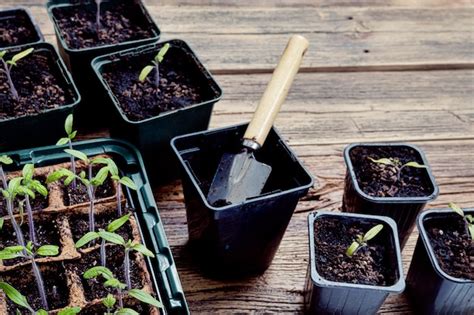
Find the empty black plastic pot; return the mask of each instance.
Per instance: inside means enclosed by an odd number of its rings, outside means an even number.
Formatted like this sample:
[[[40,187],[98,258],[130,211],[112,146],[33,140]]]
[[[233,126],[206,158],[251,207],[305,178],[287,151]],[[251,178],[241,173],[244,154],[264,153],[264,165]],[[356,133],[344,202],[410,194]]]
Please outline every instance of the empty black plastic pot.
[[[401,293],[405,287],[400,249],[396,224],[392,219],[387,217],[358,214],[339,213],[327,211],[320,211],[309,214],[308,219],[309,241],[309,248],[310,258],[306,277],[305,294],[305,310],[307,314],[375,314],[390,293]],[[379,286],[360,284],[336,282],[324,279],[318,272],[316,257],[315,238],[315,232],[314,227],[317,220],[323,219],[329,217],[335,218],[349,222],[356,222],[365,223],[371,226],[378,224],[383,224],[384,228],[377,236],[374,240],[386,244],[386,248],[390,255],[390,260],[396,268],[396,272],[393,283],[388,286]]]
[[[91,0],[80,1],[74,0],[49,0],[47,3],[48,14],[54,26],[57,42],[59,52],[71,72],[74,79],[83,98],[78,110],[78,117],[77,121],[82,125],[104,127],[108,125],[108,108],[102,105],[102,99],[95,96],[100,92],[101,88],[94,71],[91,66],[92,60],[99,56],[126,49],[155,42],[159,39],[160,31],[143,4],[140,0],[101,0],[101,6],[102,13],[106,11],[108,7],[115,6],[121,3],[128,3],[133,6],[134,21],[141,24],[144,28],[148,28],[153,35],[148,38],[128,41],[112,44],[83,48],[73,48],[69,46],[62,35],[57,22],[56,13],[62,10],[68,10],[74,7],[82,6],[87,10],[95,10],[95,1]]]
[[[214,105],[221,97],[222,90],[191,49],[183,40],[172,40],[166,42],[147,45],[95,58],[92,64],[103,88],[104,99],[103,105],[111,109],[110,121],[112,137],[124,139],[136,145],[144,157],[153,184],[161,184],[177,178],[179,173],[175,157],[171,149],[170,140],[176,136],[204,130],[208,127]],[[166,56],[169,60],[174,57],[186,66],[186,70],[193,83],[200,88],[203,101],[176,110],[165,112],[153,117],[138,121],[130,119],[122,109],[120,102],[102,73],[116,66],[131,64],[148,64],[165,43],[170,43],[170,48]]]
[[[36,53],[41,53],[48,58],[51,65],[52,72],[64,88],[68,88],[71,92],[71,103],[62,105],[56,108],[44,110],[43,112],[37,114],[0,120],[0,147],[4,150],[9,150],[55,143],[60,137],[64,135],[64,122],[67,116],[74,111],[81,98],[73,81],[63,62],[53,46],[47,43],[39,43],[35,44],[14,47],[6,50],[10,54],[17,53],[29,48],[34,48]]]
[[[0,27],[4,29],[7,28],[10,23],[16,24],[16,25],[20,24],[26,29],[21,31],[21,34],[17,34],[18,36],[14,43],[7,43],[5,38],[0,41],[0,48],[8,48],[30,44],[43,42],[44,38],[37,24],[33,18],[30,12],[27,8],[19,7],[15,7],[0,11]]]
[[[450,210],[427,210],[419,215],[417,221],[417,226],[420,234],[417,242],[407,278],[407,291],[412,299],[419,312],[425,314],[458,314],[463,315],[474,314],[474,281],[472,280],[455,278],[446,273],[440,266],[436,257],[427,232],[425,227],[426,223],[434,220],[447,221],[459,215]],[[466,214],[474,215],[474,209],[469,210],[464,210]]]
[[[189,238],[196,257],[202,265],[204,271],[215,277],[234,277],[263,272],[270,265],[298,202],[299,198],[305,195],[313,184],[312,178],[275,129],[271,130],[264,146],[255,153],[257,160],[272,166],[272,172],[261,195],[238,204],[233,204],[220,207],[211,205],[207,202],[206,197],[212,180],[223,153],[239,150],[247,124],[196,133],[175,138],[172,142],[172,146],[181,166],[183,187],[186,206]]]
[[[415,225],[416,217],[425,206],[427,202],[434,200],[440,192],[428,165],[428,162],[422,150],[416,146],[403,143],[392,144],[380,143],[356,143],[346,147],[344,151],[344,158],[347,168],[343,199],[342,211],[347,212],[388,216],[395,220],[397,224],[401,247],[403,248],[407,241]],[[421,169],[429,192],[425,196],[411,197],[377,197],[371,196],[366,193],[360,188],[351,156],[351,151],[358,147],[373,148],[379,147],[388,148],[394,148],[401,147],[410,149],[413,155],[415,161],[428,166],[426,169]]]

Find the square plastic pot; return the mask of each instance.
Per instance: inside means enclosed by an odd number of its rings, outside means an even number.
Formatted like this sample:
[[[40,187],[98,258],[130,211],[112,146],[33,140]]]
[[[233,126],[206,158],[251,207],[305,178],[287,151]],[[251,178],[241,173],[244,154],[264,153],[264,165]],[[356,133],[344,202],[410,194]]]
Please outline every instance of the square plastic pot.
[[[154,35],[149,38],[93,47],[78,49],[69,47],[61,34],[54,14],[55,10],[81,5],[86,2],[91,6],[96,6],[93,0],[82,1],[66,0],[49,0],[47,3],[47,12],[54,26],[58,49],[61,56],[70,70],[82,96],[82,101],[78,109],[79,121],[86,126],[98,126],[103,127],[107,126],[109,108],[102,106],[102,99],[95,97],[100,92],[101,88],[94,71],[91,66],[92,60],[99,56],[126,49],[158,41],[161,32],[140,0],[134,0],[134,5],[136,5],[142,14],[141,20],[149,27]],[[104,7],[121,2],[131,2],[131,0],[103,0],[100,5]]]
[[[0,120],[0,147],[4,150],[9,150],[55,143],[64,133],[64,122],[67,116],[74,111],[81,99],[78,91],[69,73],[54,47],[50,44],[46,43],[38,43],[36,44],[14,47],[6,51],[15,53],[33,47],[36,52],[41,51],[46,51],[50,53],[56,66],[53,70],[57,76],[61,77],[64,82],[73,92],[73,103],[63,105],[54,109],[49,109],[37,114],[14,118]]]
[[[10,48],[18,46],[43,42],[44,38],[37,24],[33,18],[30,11],[26,8],[20,7],[15,7],[7,9],[0,11],[0,21],[12,20],[19,21],[20,19],[25,21],[27,26],[30,31],[32,31],[32,35],[30,40],[24,41],[11,45],[0,45],[0,48]]]
[[[403,274],[402,260],[396,224],[392,219],[387,217],[358,214],[339,213],[327,211],[320,211],[308,214],[309,246],[310,257],[306,279],[305,292],[305,310],[307,314],[376,314],[379,309],[389,294],[397,294],[403,292],[405,285]],[[383,224],[384,228],[377,238],[383,237],[387,244],[387,248],[397,257],[395,263],[397,267],[396,282],[390,286],[375,286],[371,285],[337,282],[326,280],[318,273],[316,264],[315,235],[314,227],[315,221],[325,217],[333,217],[345,220],[368,222],[375,224]]]
[[[401,247],[404,247],[414,228],[417,215],[419,214],[428,202],[436,199],[439,189],[435,181],[425,155],[421,149],[413,145],[402,143],[387,144],[385,143],[356,143],[348,146],[344,149],[344,160],[347,168],[343,198],[342,212],[348,212],[387,216],[395,220],[397,224]],[[428,169],[423,169],[431,187],[431,193],[426,196],[420,197],[374,197],[363,192],[358,183],[353,164],[350,157],[351,150],[357,147],[406,147],[411,148],[422,162],[423,165],[427,165]]]
[[[420,234],[417,242],[407,278],[407,290],[419,312],[423,314],[458,314],[463,315],[474,314],[474,281],[465,279],[454,278],[442,270],[436,257],[425,228],[425,223],[430,220],[448,218],[458,215],[449,210],[427,210],[419,215],[417,221],[417,226]],[[465,210],[465,214],[474,214],[474,209],[469,210]]]
[[[103,103],[113,112],[110,131],[113,137],[126,140],[137,146],[143,156],[153,183],[162,184],[178,178],[178,169],[175,156],[172,152],[170,144],[171,139],[177,136],[204,130],[208,128],[214,104],[222,97],[222,90],[191,49],[183,40],[171,40],[166,42],[152,44],[99,57],[93,60],[92,65],[103,88],[104,99]],[[123,62],[123,58],[133,58],[130,60],[152,60],[162,46],[167,43],[171,45],[168,55],[178,53],[182,55],[189,64],[189,72],[196,80],[196,84],[200,85],[205,97],[204,101],[184,108],[163,113],[157,116],[140,121],[133,121],[128,118],[121,108],[120,104],[109,85],[102,75],[105,69],[113,64]]]
[[[96,139],[87,141],[74,142],[74,148],[83,152],[89,156],[104,154],[111,156],[117,164],[123,176],[127,176],[133,180],[138,188],[136,192],[126,189],[125,193],[130,204],[135,210],[135,218],[138,222],[141,238],[145,241],[145,245],[155,253],[155,258],[146,258],[151,277],[160,300],[165,305],[164,314],[190,314],[184,295],[173,258],[147,176],[142,158],[138,150],[131,145],[123,141],[108,139]],[[15,151],[5,153],[13,159],[14,163],[7,166],[7,170],[20,170],[24,164],[33,163],[38,167],[56,164],[69,161],[69,157],[64,151],[64,146],[48,146],[38,148]]]
[[[231,127],[196,133],[175,138],[172,142],[173,149],[179,161],[182,173],[182,179],[186,208],[189,238],[196,257],[202,265],[204,271],[215,277],[235,277],[263,272],[270,265],[298,202],[300,198],[306,195],[313,182],[312,178],[275,129],[272,129],[263,147],[255,153],[257,160],[272,166],[272,172],[261,195],[238,204],[216,207],[209,204],[206,198],[210,184],[223,153],[237,151],[241,146],[241,140],[248,124],[244,124]]]

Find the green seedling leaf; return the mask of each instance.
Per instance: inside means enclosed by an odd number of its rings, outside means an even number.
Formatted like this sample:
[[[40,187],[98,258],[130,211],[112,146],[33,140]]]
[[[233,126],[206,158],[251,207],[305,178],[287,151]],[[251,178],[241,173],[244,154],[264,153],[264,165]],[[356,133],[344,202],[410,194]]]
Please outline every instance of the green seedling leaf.
[[[11,60],[14,64],[25,57],[32,53],[34,50],[34,48],[29,48],[13,56]]]
[[[83,274],[83,278],[86,279],[91,279],[99,277],[97,276],[102,276],[106,279],[108,280],[110,279],[114,279],[113,274],[111,270],[105,267],[101,266],[96,266],[89,269]]]
[[[131,248],[134,250],[139,252],[146,256],[151,257],[155,257],[155,255],[148,249],[142,244],[134,244]]]
[[[0,163],[7,165],[12,164],[13,162],[13,161],[10,157],[6,155],[2,155],[1,157],[0,155]]]
[[[30,241],[29,241],[26,246],[27,252],[28,250],[31,254],[31,252],[33,248],[33,243]]]
[[[449,203],[449,205],[448,206],[454,211],[461,216],[464,217],[464,212],[457,204],[453,203]]]
[[[428,168],[428,166],[417,163],[417,162],[412,161],[410,162],[409,162],[403,165],[404,166],[418,168]]]
[[[23,246],[9,246],[11,247],[7,247],[0,251],[0,260],[7,260],[16,258],[21,256],[21,252],[25,249]]]
[[[43,309],[41,309],[37,311],[35,315],[48,315],[48,312]]]
[[[383,229],[383,225],[382,224],[378,224],[370,229],[370,230],[366,232],[363,238],[363,242],[366,242],[372,239]]]
[[[142,290],[136,289],[132,289],[127,293],[131,296],[140,301],[153,306],[160,308],[163,306],[161,302],[154,298],[153,296],[146,292]]]
[[[390,165],[394,165],[393,161],[392,160],[388,158],[384,158],[378,159],[376,160],[370,157],[368,157],[372,162],[380,164]]]
[[[117,176],[119,175],[119,171],[117,166],[113,160],[109,158],[108,161],[108,165],[109,171],[112,176]]]
[[[60,138],[56,144],[58,146],[64,145],[68,144],[69,140],[69,138],[65,137],[64,138]]]
[[[472,224],[473,222],[474,224],[474,216],[470,215],[466,215],[465,217],[468,222]],[[0,227],[1,229],[1,225]]]
[[[55,245],[43,245],[37,249],[36,253],[41,256],[57,256],[59,253],[59,247]]]
[[[3,227],[4,223],[4,218],[0,218],[0,231]]]
[[[8,51],[2,50],[4,51],[0,51],[0,59],[4,59],[3,58],[7,52]]]
[[[107,279],[107,281],[103,283],[105,287],[110,287],[120,289],[125,289],[126,287],[126,285],[125,284],[120,282],[118,279],[114,278],[109,278],[111,279]]]
[[[76,137],[77,133],[77,129],[76,131],[74,131],[68,135],[68,137],[71,141],[72,140]]]
[[[30,189],[24,186],[19,186],[17,190],[17,193],[21,195],[27,195],[31,198],[34,199],[35,197],[35,193]]]
[[[107,178],[109,171],[108,167],[103,167],[98,171],[96,175],[90,182],[93,186],[98,186],[102,185]]]
[[[132,309],[128,308],[123,308],[121,309],[116,312],[115,311],[115,315],[140,315],[140,314]]]
[[[473,224],[469,224],[468,227],[468,228],[470,235],[472,241],[474,242],[474,226]]]
[[[35,190],[40,194],[45,197],[48,195],[48,191],[46,187],[39,181],[38,180],[34,180],[31,184],[31,187]]]
[[[141,71],[139,75],[139,80],[140,82],[144,82],[145,80],[154,68],[154,66],[148,65],[141,70]]]
[[[30,164],[25,164],[22,170],[22,174],[24,179],[27,180],[31,180],[33,178],[34,172],[34,165],[29,163]]]
[[[108,294],[103,300],[102,302],[105,307],[109,309],[113,308],[116,302],[116,301],[115,297],[111,294]]]
[[[5,282],[0,282],[0,290],[2,290],[11,301],[17,305],[28,309],[31,310],[31,306],[29,305],[27,300],[25,296],[24,296],[17,290],[12,286],[9,284]]]
[[[102,164],[107,165],[109,164],[109,160],[111,159],[107,158],[101,157],[97,157],[91,160],[91,164]]]
[[[87,156],[87,155],[80,151],[72,149],[65,149],[64,151],[69,154],[83,161],[88,164],[89,164],[89,160]]]
[[[48,175],[47,180],[46,178],[46,183],[49,184],[53,182],[57,181],[64,177],[70,178],[69,177],[75,178],[73,177],[77,176],[68,169],[62,168],[61,168]]]
[[[361,244],[355,241],[347,248],[346,253],[347,256],[352,257],[355,252],[359,249],[360,245]]]
[[[88,243],[100,237],[98,233],[96,232],[88,232],[77,241],[75,245],[76,248],[80,248],[87,244]]]
[[[98,233],[101,238],[111,243],[119,245],[125,245],[125,241],[122,236],[121,236],[117,234],[104,231],[99,231]]]
[[[18,189],[21,185],[21,181],[24,179],[21,177],[17,177],[10,180],[8,186],[8,190],[12,193],[17,193],[18,191]]]
[[[80,313],[81,309],[80,307],[68,307],[64,309],[59,311],[58,314],[59,315],[75,315]]]
[[[137,190],[137,187],[133,180],[125,176],[121,178],[119,182],[124,185],[128,187],[133,190]]]
[[[69,114],[66,119],[65,121],[65,125],[64,125],[66,133],[69,135],[73,132],[73,114]]]
[[[166,43],[160,50],[156,56],[155,59],[155,61],[161,63],[163,61],[164,57],[168,51],[170,47],[170,44],[168,43]]]
[[[107,226],[106,231],[109,232],[114,232],[124,225],[129,219],[131,214],[127,214],[113,221]]]

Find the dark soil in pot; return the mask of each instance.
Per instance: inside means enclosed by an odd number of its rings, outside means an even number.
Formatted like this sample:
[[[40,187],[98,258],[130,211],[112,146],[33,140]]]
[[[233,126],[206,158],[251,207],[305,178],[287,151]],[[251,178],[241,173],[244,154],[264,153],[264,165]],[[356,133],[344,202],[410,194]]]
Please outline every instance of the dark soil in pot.
[[[46,291],[48,303],[50,309],[58,309],[67,306],[69,300],[67,283],[65,271],[60,264],[52,264],[48,265],[40,265],[40,267]],[[42,307],[34,277],[30,265],[27,265],[18,270],[12,271],[6,274],[2,275],[4,280],[22,293],[27,299],[32,308],[36,310],[41,309]],[[15,315],[16,306],[8,299],[8,315]]]
[[[60,238],[58,234],[59,227],[58,226],[56,220],[47,220],[39,221],[35,217],[35,229],[38,242],[40,245],[60,245]],[[0,230],[0,249],[5,247],[18,245],[16,235],[13,230],[10,223]],[[21,225],[21,229],[23,233],[25,241],[27,243],[30,239],[29,230],[26,215],[25,216],[25,222]],[[15,258],[17,259],[4,260],[3,263],[6,266],[10,266],[25,261],[25,258]],[[6,221],[9,223],[9,220]]]
[[[146,26],[146,22],[142,20],[143,14],[138,6],[131,1],[124,3],[117,3],[115,0],[114,3],[103,2],[101,5],[101,16],[100,21],[101,25],[99,29],[97,28],[96,17],[96,4],[76,5],[68,7],[56,8],[52,11],[55,18],[62,37],[64,38],[69,48],[75,49],[95,47],[120,43],[130,41],[143,39],[155,36],[151,29]]]
[[[397,267],[389,257],[389,253],[386,249],[386,245],[377,240],[377,236],[369,242],[368,246],[362,248],[349,258],[345,253],[350,244],[356,239],[357,235],[362,235],[375,225],[356,221],[345,221],[338,218],[323,218],[316,220],[314,226],[315,235],[316,265],[317,270],[320,275],[327,280],[339,282],[371,285],[378,286],[386,286],[393,285],[396,281]]]
[[[428,220],[424,223],[431,244],[441,269],[451,276],[456,278],[474,280],[474,243],[470,238],[463,220],[460,216],[453,218],[435,218]]]
[[[0,19],[0,47],[13,46],[25,44],[34,42],[38,40],[38,36],[36,30],[29,17],[26,13],[22,14],[18,13],[8,18]]]
[[[191,65],[190,60],[191,57],[183,51],[171,46],[160,65],[160,82],[158,88],[155,84],[155,70],[153,70],[144,82],[140,82],[138,78],[141,71],[146,65],[150,64],[156,53],[141,56],[140,58],[134,57],[124,57],[124,59],[113,63],[104,67],[103,76],[114,94],[117,98],[122,110],[129,120],[134,121],[138,121],[157,116],[163,113],[174,110],[197,104],[210,99],[208,88],[204,89],[200,84],[200,79],[193,75],[195,66]]]
[[[110,288],[105,288],[103,284],[105,281],[102,277],[86,280],[82,276],[85,271],[95,266],[100,266],[100,250],[96,250],[92,252],[84,255],[80,262],[68,264],[66,266],[67,270],[72,271],[81,277],[81,281],[84,288],[87,301],[104,298],[109,293],[115,294],[115,290]],[[117,279],[124,283],[125,282],[123,265],[124,261],[124,249],[119,246],[107,246],[106,251],[106,267],[109,268]],[[130,254],[132,288],[142,288],[143,286],[142,280],[140,277],[140,272],[135,259],[135,253]]]
[[[430,179],[426,174],[426,170],[412,167],[405,167],[401,172],[400,180],[397,179],[397,173],[394,167],[390,165],[386,165],[372,162],[369,157],[376,160],[383,158],[394,158],[399,159],[402,164],[413,161],[423,164],[415,150],[409,147],[383,147],[368,146],[364,147],[355,147],[350,152],[350,157],[352,162],[359,186],[364,193],[374,197],[414,197],[427,196],[431,194],[433,189],[430,183]]]
[[[12,79],[19,95],[18,101],[11,94],[6,75],[2,72],[0,75],[0,120],[24,116],[34,115],[49,109],[57,108],[74,102],[74,92],[63,79],[63,76],[59,73],[51,52],[44,50],[37,50],[19,61],[16,67],[11,70]],[[12,54],[7,54],[4,60],[9,60]]]

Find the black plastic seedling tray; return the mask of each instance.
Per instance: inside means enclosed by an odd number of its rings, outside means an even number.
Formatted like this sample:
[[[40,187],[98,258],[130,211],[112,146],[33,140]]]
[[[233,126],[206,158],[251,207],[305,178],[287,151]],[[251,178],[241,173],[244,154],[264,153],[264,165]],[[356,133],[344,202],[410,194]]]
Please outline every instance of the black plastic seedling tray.
[[[38,114],[0,120],[0,147],[3,151],[43,145],[56,142],[64,133],[64,122],[67,116],[74,111],[81,99],[81,97],[69,73],[54,47],[48,43],[37,43],[37,44],[18,46],[7,50],[8,53],[17,53],[31,47],[34,48],[36,52],[41,51],[48,51],[51,55],[56,66],[53,70],[55,75],[61,78],[73,93],[73,103],[63,105],[57,108],[45,110]]]
[[[183,187],[186,206],[189,238],[197,258],[206,272],[217,277],[235,277],[263,272],[270,265],[300,198],[306,195],[313,182],[311,176],[275,129],[271,130],[263,147],[256,152],[256,160],[272,166],[273,170],[261,195],[247,200],[241,203],[218,207],[209,204],[206,198],[209,187],[223,153],[239,150],[247,124],[191,134],[173,139],[172,146],[181,166]]]
[[[328,211],[320,211],[308,214],[309,255],[310,253],[305,289],[305,306],[307,314],[375,314],[390,293],[400,293],[404,290],[405,286],[400,248],[396,224],[392,219],[387,217],[358,214],[339,213]],[[371,285],[337,282],[326,280],[318,273],[316,263],[315,235],[314,226],[315,221],[323,217],[336,217],[341,219],[366,222],[376,224],[383,224],[384,228],[381,233],[377,238],[385,237],[390,250],[396,258],[397,272],[397,280],[390,286],[375,286]]]
[[[89,156],[104,154],[110,155],[124,174],[132,179],[138,187],[137,193],[127,190],[127,197],[131,205],[135,206],[135,215],[138,220],[142,238],[148,248],[152,249],[155,254],[155,258],[147,258],[147,264],[156,290],[161,301],[165,306],[162,312],[166,314],[190,314],[184,295],[172,254],[164,230],[148,179],[140,153],[131,145],[123,141],[108,139],[97,139],[74,143],[74,148],[83,152]],[[24,164],[33,163],[37,166],[46,166],[69,161],[69,157],[62,146],[48,146],[9,152],[5,153],[13,159],[14,163],[8,166],[8,170],[14,170],[21,169]]]
[[[78,114],[85,119],[78,119],[85,125],[97,125],[104,126],[108,120],[108,116],[107,107],[102,106],[101,99],[96,97],[100,90],[100,84],[91,66],[92,60],[99,56],[126,49],[151,43],[158,41],[161,32],[141,1],[130,0],[105,0],[101,1],[101,5],[104,9],[108,6],[113,5],[119,1],[132,2],[136,5],[141,12],[142,16],[140,20],[148,26],[154,34],[149,38],[93,47],[77,49],[69,47],[60,32],[53,12],[62,8],[86,4],[90,6],[95,6],[95,1],[91,0],[79,1],[81,0],[49,0],[46,5],[49,16],[54,25],[58,48],[61,56],[70,70],[75,81],[83,98],[79,108]]]
[[[42,34],[38,25],[33,18],[30,12],[27,8],[19,7],[15,7],[7,9],[0,11],[0,22],[9,20],[18,21],[23,20],[30,31],[32,31],[32,35],[30,40],[17,43],[13,45],[1,45],[0,43],[0,48],[8,48],[30,44],[39,43],[44,41],[44,38]]]
[[[444,209],[442,210],[427,210],[419,215],[417,221],[417,226],[420,234],[417,242],[407,278],[407,290],[413,302],[419,312],[423,314],[458,314],[463,315],[474,314],[474,281],[465,279],[454,278],[443,271],[438,262],[424,225],[430,220],[437,219],[448,219],[459,215],[450,210]],[[474,215],[474,209],[464,209],[465,213]]]
[[[179,173],[175,157],[170,146],[170,140],[177,136],[204,130],[208,128],[214,104],[222,97],[222,90],[209,72],[203,65],[187,43],[181,40],[172,40],[164,42],[147,45],[99,57],[93,60],[92,65],[98,78],[103,86],[105,97],[102,103],[113,113],[110,124],[111,134],[114,138],[119,138],[130,142],[137,146],[144,158],[152,182],[161,184],[177,178]],[[104,70],[115,64],[123,64],[124,58],[128,58],[127,62],[142,63],[145,59],[145,64],[155,56],[162,46],[168,42],[171,46],[167,56],[179,53],[188,65],[189,76],[195,79],[193,83],[200,86],[205,101],[179,109],[163,113],[157,116],[139,121],[130,120],[121,108],[119,101],[102,74]]]
[[[397,224],[401,247],[403,248],[415,226],[416,217],[429,201],[435,200],[439,193],[439,189],[435,181],[430,168],[423,169],[431,187],[431,192],[425,196],[419,197],[377,197],[371,196],[362,191],[357,180],[353,164],[350,157],[351,150],[356,147],[407,147],[412,149],[417,154],[423,165],[429,165],[424,153],[421,149],[413,145],[402,143],[386,144],[388,143],[357,143],[347,146],[344,150],[344,158],[347,169],[345,180],[342,211],[346,212],[359,213],[374,215],[388,216],[395,220]]]

